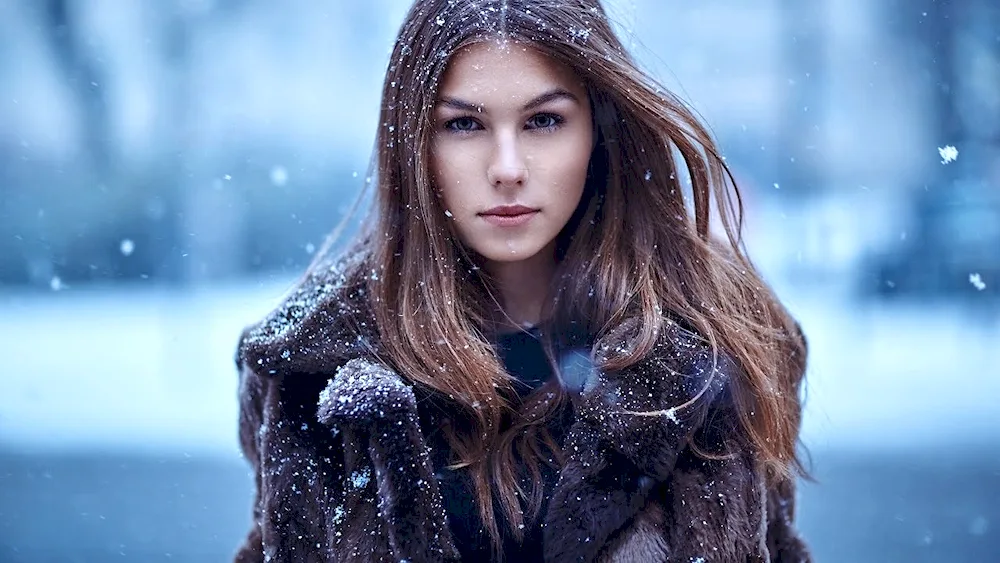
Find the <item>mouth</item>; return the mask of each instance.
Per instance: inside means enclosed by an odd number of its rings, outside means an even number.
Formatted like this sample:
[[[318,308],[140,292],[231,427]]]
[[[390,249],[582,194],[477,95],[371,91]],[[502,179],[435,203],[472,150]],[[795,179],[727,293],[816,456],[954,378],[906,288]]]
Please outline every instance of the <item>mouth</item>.
[[[478,215],[491,224],[498,226],[516,226],[521,225],[529,221],[541,211],[539,209],[518,205],[512,206],[501,206],[495,207],[480,213]]]
[[[515,216],[540,211],[537,209],[528,207],[521,205],[511,205],[509,206],[498,206],[480,213],[481,216],[493,215],[498,216]]]

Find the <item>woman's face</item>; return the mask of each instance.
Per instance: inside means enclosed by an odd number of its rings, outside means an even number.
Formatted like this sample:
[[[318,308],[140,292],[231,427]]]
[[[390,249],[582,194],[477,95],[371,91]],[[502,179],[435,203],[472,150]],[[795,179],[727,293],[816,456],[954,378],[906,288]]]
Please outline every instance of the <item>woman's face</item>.
[[[458,51],[450,62],[441,85],[434,112],[431,165],[436,188],[443,199],[447,220],[453,220],[462,243],[491,262],[517,262],[554,250],[555,238],[571,217],[581,199],[594,140],[588,96],[582,81],[568,68],[524,44],[483,42]]]

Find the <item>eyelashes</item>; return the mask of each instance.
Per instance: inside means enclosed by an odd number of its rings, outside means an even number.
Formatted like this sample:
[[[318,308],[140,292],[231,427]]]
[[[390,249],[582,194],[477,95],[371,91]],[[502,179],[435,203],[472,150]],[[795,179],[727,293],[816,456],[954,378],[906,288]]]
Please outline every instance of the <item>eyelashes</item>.
[[[562,117],[553,113],[540,113],[531,117],[528,122],[533,125],[533,129],[553,129],[561,125],[563,121]]]
[[[468,133],[483,129],[482,125],[474,118],[466,116],[459,117],[449,120],[444,124],[445,129],[452,132],[463,133]]]
[[[565,121],[563,117],[557,114],[548,112],[542,112],[534,115],[527,120],[524,126],[525,130],[542,131],[552,131],[562,126]],[[458,134],[470,134],[486,129],[479,120],[471,116],[461,116],[449,120],[444,123],[444,129],[450,132]]]

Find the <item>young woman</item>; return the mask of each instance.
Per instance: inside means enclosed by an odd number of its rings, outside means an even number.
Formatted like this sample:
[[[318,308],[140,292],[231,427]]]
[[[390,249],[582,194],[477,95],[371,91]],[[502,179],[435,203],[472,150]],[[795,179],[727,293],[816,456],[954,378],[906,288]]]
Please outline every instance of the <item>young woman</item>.
[[[409,11],[392,54],[384,85],[372,182],[377,192],[370,219],[347,249],[335,254],[328,244],[285,303],[243,335],[239,348],[242,446],[257,475],[253,525],[236,561],[563,561],[720,562],[809,561],[808,551],[794,530],[794,480],[801,467],[796,454],[806,345],[795,324],[740,250],[738,196],[714,143],[689,110],[638,68],[616,37],[599,0],[417,0]],[[724,227],[722,242],[710,238],[710,216]]]

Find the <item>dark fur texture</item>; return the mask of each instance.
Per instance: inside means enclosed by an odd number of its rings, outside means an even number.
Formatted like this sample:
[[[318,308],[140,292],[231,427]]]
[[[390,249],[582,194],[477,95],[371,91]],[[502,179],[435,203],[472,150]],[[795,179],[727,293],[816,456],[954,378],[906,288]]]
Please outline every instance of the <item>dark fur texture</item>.
[[[315,272],[267,318],[244,333],[236,356],[240,372],[240,443],[256,474],[257,494],[250,533],[236,555],[236,562],[458,561],[436,479],[425,436],[437,434],[434,424],[450,414],[428,411],[444,403],[413,387],[379,361],[379,347],[362,280],[364,256],[356,252]],[[652,354],[638,364],[616,373],[601,373],[590,379],[575,405],[576,416],[564,445],[567,458],[544,518],[544,560],[554,562],[809,562],[809,553],[794,529],[794,482],[768,485],[740,434],[725,388],[734,367],[725,357],[713,358],[704,344],[674,323],[665,328]],[[631,345],[628,322],[597,345],[599,354],[620,353]],[[691,443],[728,456],[706,459],[694,454]],[[671,409],[700,394],[690,407]]]

